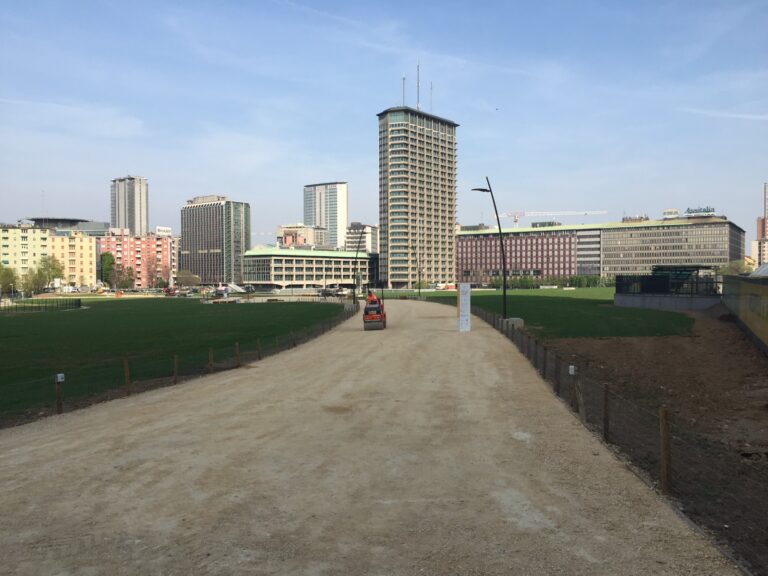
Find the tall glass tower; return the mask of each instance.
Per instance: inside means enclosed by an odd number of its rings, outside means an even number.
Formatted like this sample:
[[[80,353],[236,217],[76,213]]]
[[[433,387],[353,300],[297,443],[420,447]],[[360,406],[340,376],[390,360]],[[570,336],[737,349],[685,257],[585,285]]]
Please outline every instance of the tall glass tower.
[[[304,225],[325,228],[328,232],[328,244],[337,248],[344,248],[348,219],[348,182],[331,182],[329,183],[312,184],[304,186]]]
[[[456,192],[456,129],[459,125],[451,121],[407,106],[386,109],[379,114],[379,156],[380,280],[392,288],[415,288],[418,282],[455,283],[455,234],[457,199]]]

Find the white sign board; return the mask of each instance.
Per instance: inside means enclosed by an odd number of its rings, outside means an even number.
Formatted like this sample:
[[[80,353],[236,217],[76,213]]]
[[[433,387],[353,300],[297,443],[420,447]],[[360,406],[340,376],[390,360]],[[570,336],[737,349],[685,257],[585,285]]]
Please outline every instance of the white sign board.
[[[459,313],[458,326],[459,332],[469,332],[471,327],[470,322],[471,294],[470,283],[459,283],[458,302]]]

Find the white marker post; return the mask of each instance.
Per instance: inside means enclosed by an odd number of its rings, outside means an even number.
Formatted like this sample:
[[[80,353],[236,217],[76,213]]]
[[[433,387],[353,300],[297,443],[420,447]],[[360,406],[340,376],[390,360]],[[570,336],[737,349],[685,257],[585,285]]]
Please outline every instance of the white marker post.
[[[471,288],[469,283],[459,283],[459,293],[458,306],[459,310],[458,329],[459,332],[469,332],[471,329],[470,315],[471,303]]]

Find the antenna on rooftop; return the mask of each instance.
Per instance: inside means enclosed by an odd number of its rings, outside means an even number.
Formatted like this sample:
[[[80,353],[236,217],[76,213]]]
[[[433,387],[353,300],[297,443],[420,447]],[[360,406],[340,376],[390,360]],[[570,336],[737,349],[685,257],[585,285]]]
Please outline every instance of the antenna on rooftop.
[[[420,111],[420,65],[421,64],[417,63],[417,98],[416,109]]]
[[[405,73],[402,77],[402,104],[404,108],[406,104],[405,94],[406,90],[406,78]]]

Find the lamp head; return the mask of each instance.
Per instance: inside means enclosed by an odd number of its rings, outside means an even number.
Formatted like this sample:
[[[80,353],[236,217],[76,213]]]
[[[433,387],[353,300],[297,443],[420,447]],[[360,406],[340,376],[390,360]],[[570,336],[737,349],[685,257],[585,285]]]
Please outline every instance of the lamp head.
[[[490,189],[486,188],[473,188],[472,191],[477,191],[486,193],[490,193]]]

